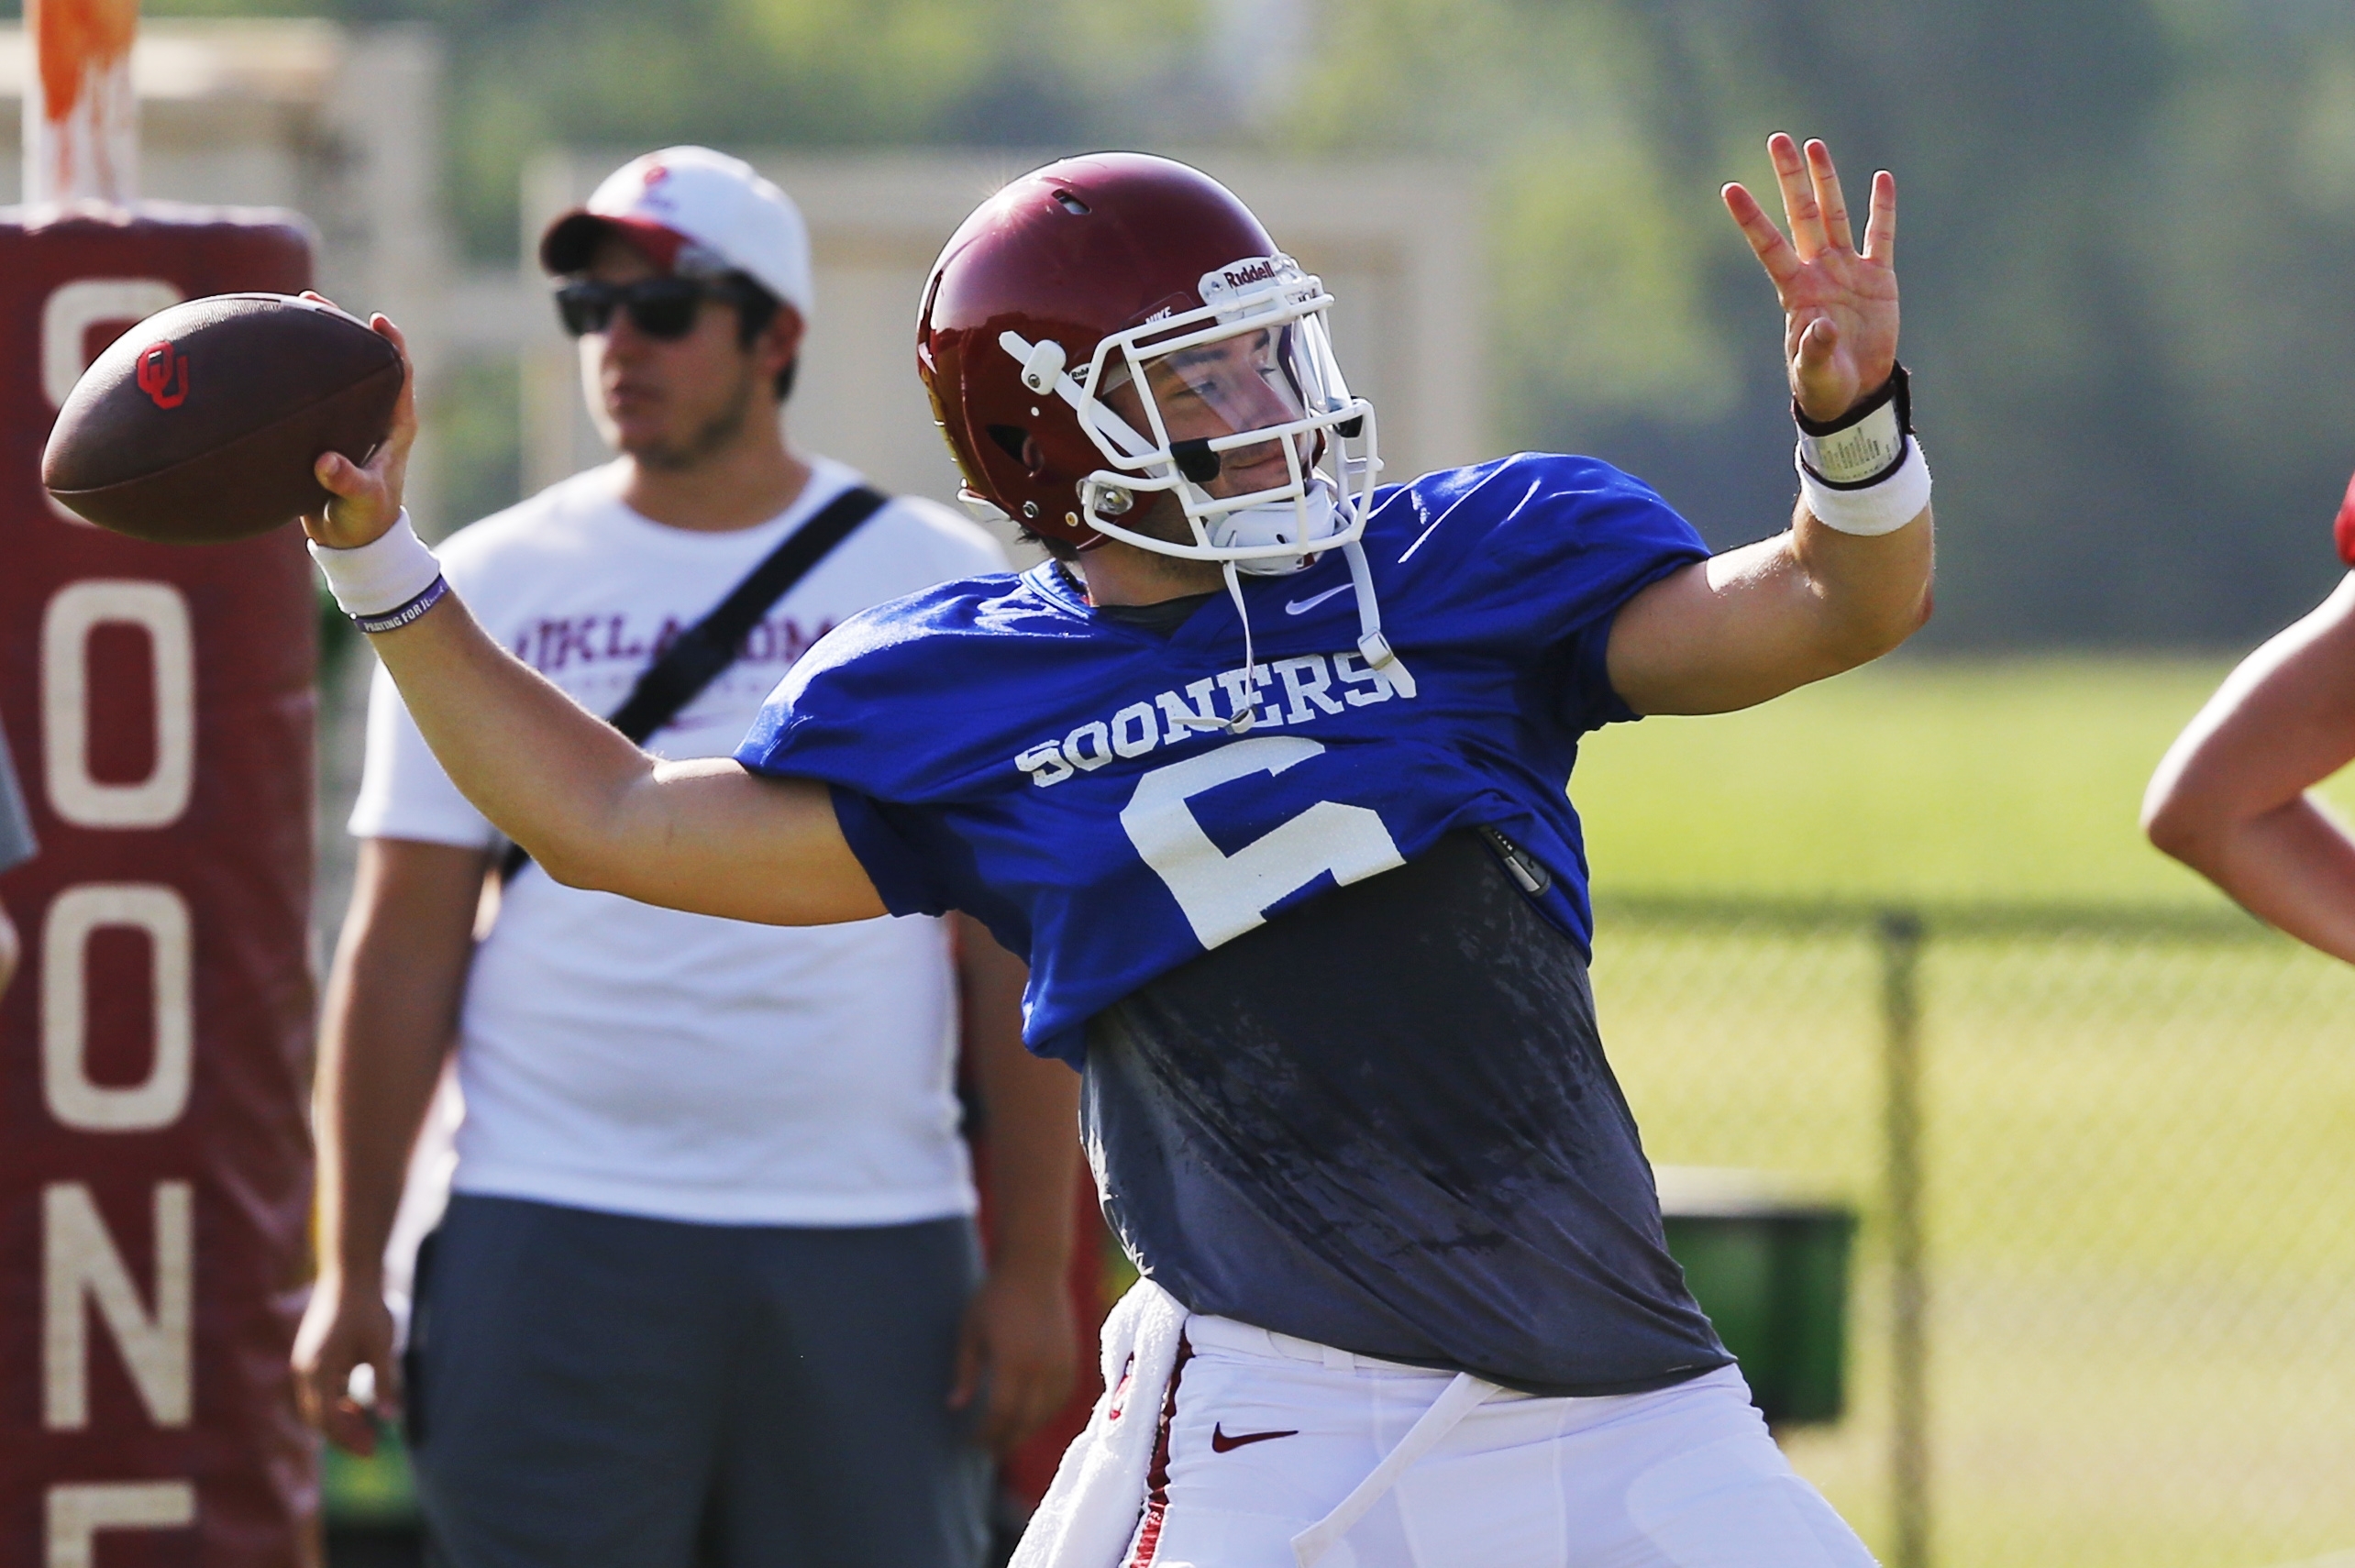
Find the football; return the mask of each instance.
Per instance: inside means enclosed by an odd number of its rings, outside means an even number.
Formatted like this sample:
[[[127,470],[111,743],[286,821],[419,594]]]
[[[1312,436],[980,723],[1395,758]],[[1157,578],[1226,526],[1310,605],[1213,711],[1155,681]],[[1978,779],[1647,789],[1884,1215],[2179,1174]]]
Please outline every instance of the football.
[[[105,349],[82,375],[57,416],[42,458],[42,483],[58,502],[94,524],[134,537],[173,543],[222,542],[263,533],[323,506],[329,497],[312,474],[316,458],[329,449],[363,463],[387,436],[404,376],[398,351],[365,323],[331,306],[287,295],[237,293],[187,301],[145,319]]]

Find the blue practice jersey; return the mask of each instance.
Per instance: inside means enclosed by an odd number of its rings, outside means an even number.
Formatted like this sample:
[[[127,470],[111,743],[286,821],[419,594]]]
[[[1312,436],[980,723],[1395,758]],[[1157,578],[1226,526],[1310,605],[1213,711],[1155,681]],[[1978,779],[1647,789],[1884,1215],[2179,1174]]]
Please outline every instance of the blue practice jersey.
[[[1582,734],[1632,714],[1609,686],[1604,662],[1612,615],[1633,592],[1708,552],[1694,530],[1645,485],[1593,458],[1525,454],[1378,491],[1365,540],[1386,635],[1416,683],[1411,698],[1357,655],[1354,591],[1341,551],[1290,577],[1243,579],[1257,661],[1249,674],[1233,600],[1215,595],[1169,635],[1095,614],[1051,562],[1023,575],[956,581],[866,612],[833,632],[794,667],[735,755],[750,769],[830,781],[846,837],[894,913],[969,911],[1032,966],[1024,1035],[1034,1051],[1081,1061],[1086,1020],[1150,980],[1328,890],[1404,865],[1456,828],[1495,826],[1553,872],[1542,912],[1586,951],[1592,923],[1580,827],[1565,791]],[[1218,724],[1248,706],[1255,721],[1240,737]]]
[[[1592,459],[1523,456],[1379,491],[1365,541],[1386,633],[1412,678],[1412,692],[1359,657],[1352,578],[1337,550],[1295,576],[1244,580],[1258,661],[1250,674],[1233,602],[1222,593],[1155,614],[1091,611],[1056,568],[946,585],[857,616],[804,656],[737,755],[751,768],[828,779],[846,837],[894,912],[968,911],[1030,961],[1029,1043],[1083,1066],[1082,1128],[1111,1221],[1137,1265],[1189,1308],[1385,1359],[1466,1371],[1532,1393],[1603,1395],[1666,1386],[1728,1360],[1668,1253],[1638,1130],[1602,1053],[1585,974],[1591,919],[1578,823],[1564,790],[1582,734],[1631,713],[1609,685],[1605,657],[1613,613],[1635,591],[1706,553],[1696,535],[1645,487]],[[1222,723],[1248,709],[1255,722],[1239,736]]]

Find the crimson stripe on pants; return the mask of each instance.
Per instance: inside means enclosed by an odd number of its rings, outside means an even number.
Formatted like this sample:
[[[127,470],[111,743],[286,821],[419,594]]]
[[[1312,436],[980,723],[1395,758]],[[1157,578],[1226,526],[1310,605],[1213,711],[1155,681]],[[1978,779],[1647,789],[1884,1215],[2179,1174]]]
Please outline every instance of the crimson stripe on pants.
[[[1183,1370],[1191,1354],[1191,1346],[1182,1334],[1173,1364],[1159,1418],[1155,1452],[1148,1474],[1148,1490],[1144,1513],[1131,1551],[1122,1568],[1145,1568],[1153,1562],[1167,1507],[1169,1452],[1176,1404]]]

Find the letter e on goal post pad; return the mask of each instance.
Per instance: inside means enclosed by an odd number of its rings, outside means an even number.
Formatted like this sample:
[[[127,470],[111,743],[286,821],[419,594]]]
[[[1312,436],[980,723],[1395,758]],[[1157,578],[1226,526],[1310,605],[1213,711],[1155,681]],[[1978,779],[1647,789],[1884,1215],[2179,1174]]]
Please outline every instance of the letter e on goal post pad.
[[[308,959],[316,612],[299,530],[194,548],[133,541],[61,516],[39,484],[39,457],[61,397],[91,358],[142,317],[180,299],[236,291],[299,292],[312,278],[308,229],[291,213],[130,205],[129,36],[137,7],[121,0],[38,0],[28,7],[37,61],[25,206],[0,212],[0,713],[42,852],[0,881],[26,954],[0,1008],[0,1564],[51,1568],[153,1561],[275,1568],[309,1561],[315,1453],[285,1372],[306,1259],[310,1156],[306,1101],[313,1002]],[[87,58],[50,59],[68,36]]]

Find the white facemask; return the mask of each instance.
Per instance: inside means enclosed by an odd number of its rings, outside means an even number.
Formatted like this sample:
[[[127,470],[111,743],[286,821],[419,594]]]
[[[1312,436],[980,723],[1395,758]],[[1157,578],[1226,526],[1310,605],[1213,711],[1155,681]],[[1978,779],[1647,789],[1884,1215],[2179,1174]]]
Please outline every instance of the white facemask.
[[[1347,558],[1360,617],[1359,653],[1410,697],[1414,682],[1384,637],[1362,538],[1380,464],[1373,405],[1349,392],[1332,355],[1323,315],[1333,302],[1318,282],[1283,256],[1243,259],[1201,279],[1202,305],[1101,338],[1085,366],[1069,366],[1062,345],[1001,333],[1000,348],[1021,365],[1023,384],[1035,395],[1060,397],[1107,461],[1078,485],[1081,515],[1100,533],[1156,554],[1220,563],[1243,623],[1245,665],[1255,665],[1249,618],[1237,575],[1282,576],[1301,570],[1324,551],[1338,548]],[[1118,521],[1158,491],[1178,502],[1193,538],[1183,544],[1139,533]],[[1175,442],[1159,399],[1165,395],[1188,399],[1189,409],[1212,414],[1212,430]],[[1225,463],[1245,465],[1251,494],[1220,499],[1203,488]],[[1122,387],[1143,415],[1140,429],[1105,400]]]

